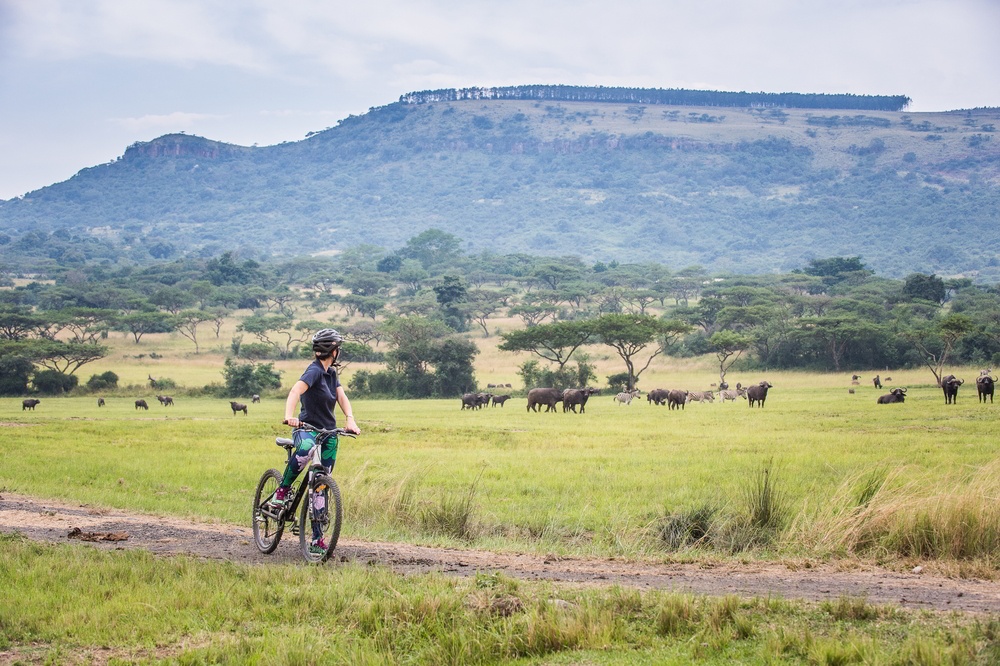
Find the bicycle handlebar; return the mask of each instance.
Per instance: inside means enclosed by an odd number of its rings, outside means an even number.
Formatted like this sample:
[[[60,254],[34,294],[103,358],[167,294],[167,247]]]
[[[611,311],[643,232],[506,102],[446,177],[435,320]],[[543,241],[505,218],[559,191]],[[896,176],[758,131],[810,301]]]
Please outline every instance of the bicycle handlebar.
[[[300,421],[298,428],[315,432],[319,434],[335,436],[340,436],[342,435],[354,438],[358,436],[354,433],[352,433],[343,428],[325,429],[314,426],[305,422]],[[287,425],[287,421],[283,421],[283,425]]]

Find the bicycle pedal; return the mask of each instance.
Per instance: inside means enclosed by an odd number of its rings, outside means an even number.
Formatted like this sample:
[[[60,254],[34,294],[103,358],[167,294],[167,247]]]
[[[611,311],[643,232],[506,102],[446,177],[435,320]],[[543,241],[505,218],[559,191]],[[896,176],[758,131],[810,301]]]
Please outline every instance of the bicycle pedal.
[[[300,531],[297,523],[296,523],[292,525],[291,530],[292,534],[296,536],[298,536]]]

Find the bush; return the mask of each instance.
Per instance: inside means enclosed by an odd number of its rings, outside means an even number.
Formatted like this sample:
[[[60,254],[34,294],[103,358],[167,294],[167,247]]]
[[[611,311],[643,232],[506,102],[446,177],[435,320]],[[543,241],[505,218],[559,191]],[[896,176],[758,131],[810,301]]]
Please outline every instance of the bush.
[[[0,395],[22,395],[28,392],[29,379],[35,367],[29,359],[17,356],[0,357]]]
[[[561,389],[583,387],[588,386],[592,380],[596,380],[596,376],[593,371],[593,366],[584,360],[578,361],[575,368],[567,366],[560,370],[554,370],[547,368],[542,368],[537,361],[529,360],[521,365],[518,372],[523,381],[523,385],[528,389],[538,387],[548,387]]]
[[[607,376],[608,386],[611,390],[617,391],[628,385],[629,379],[629,372],[624,372]]]
[[[154,387],[156,390],[167,389],[174,389],[177,387],[177,383],[173,379],[163,377],[156,380],[156,386]]]
[[[281,385],[280,372],[275,370],[272,363],[258,364],[254,362],[242,363],[234,363],[232,359],[227,358],[222,372],[225,380],[225,394],[229,397],[243,396],[263,393],[269,389],[278,389]]]
[[[254,342],[248,343],[241,343],[238,347],[236,354],[239,358],[251,359],[252,360],[273,359],[278,357],[279,355],[275,347],[266,343]]]
[[[67,375],[55,370],[48,369],[36,372],[32,380],[33,385],[38,392],[43,394],[54,395],[65,393],[70,391],[78,385],[79,379],[74,375]]]
[[[114,389],[118,387],[119,376],[112,371],[107,371],[103,373],[91,375],[86,384],[87,388],[95,391],[99,390]]]

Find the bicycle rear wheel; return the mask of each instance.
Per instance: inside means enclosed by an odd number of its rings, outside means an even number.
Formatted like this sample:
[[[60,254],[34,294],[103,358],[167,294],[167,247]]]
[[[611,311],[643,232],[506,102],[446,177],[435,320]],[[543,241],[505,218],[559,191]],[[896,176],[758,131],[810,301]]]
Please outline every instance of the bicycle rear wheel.
[[[303,499],[299,517],[299,533],[300,545],[304,558],[310,562],[321,563],[328,559],[336,547],[339,538],[342,522],[342,502],[339,488],[333,478],[325,474],[317,474],[313,479],[307,494]]]
[[[273,497],[282,479],[282,475],[276,469],[269,469],[261,477],[255,492],[252,514],[252,526],[255,545],[263,553],[267,554],[271,553],[276,549],[281,538],[284,527],[284,520],[279,520],[273,517],[273,511],[269,511],[264,505]]]

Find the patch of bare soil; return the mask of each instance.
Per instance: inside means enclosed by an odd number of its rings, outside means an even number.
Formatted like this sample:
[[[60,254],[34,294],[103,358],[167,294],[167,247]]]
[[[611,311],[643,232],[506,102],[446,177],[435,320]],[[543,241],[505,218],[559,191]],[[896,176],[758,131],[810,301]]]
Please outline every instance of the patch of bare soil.
[[[921,609],[975,613],[1000,613],[1000,582],[971,579],[954,579],[926,573],[903,573],[874,568],[839,569],[835,563],[806,568],[774,563],[727,564],[664,564],[573,557],[566,558],[418,546],[407,544],[341,540],[334,555],[338,561],[385,566],[401,574],[436,572],[463,577],[482,572],[499,572],[513,578],[585,585],[616,585],[710,595],[766,596],[815,601],[834,599],[847,595],[866,598],[869,602]],[[251,527],[208,523],[115,510],[108,510],[6,493],[0,499],[0,532],[17,532],[33,540],[61,543],[80,542],[72,534],[115,535],[126,533],[127,538],[118,541],[96,538],[86,544],[106,550],[143,549],[162,555],[184,555],[246,563],[300,562],[298,538],[287,532],[276,552],[263,556],[253,545]]]

